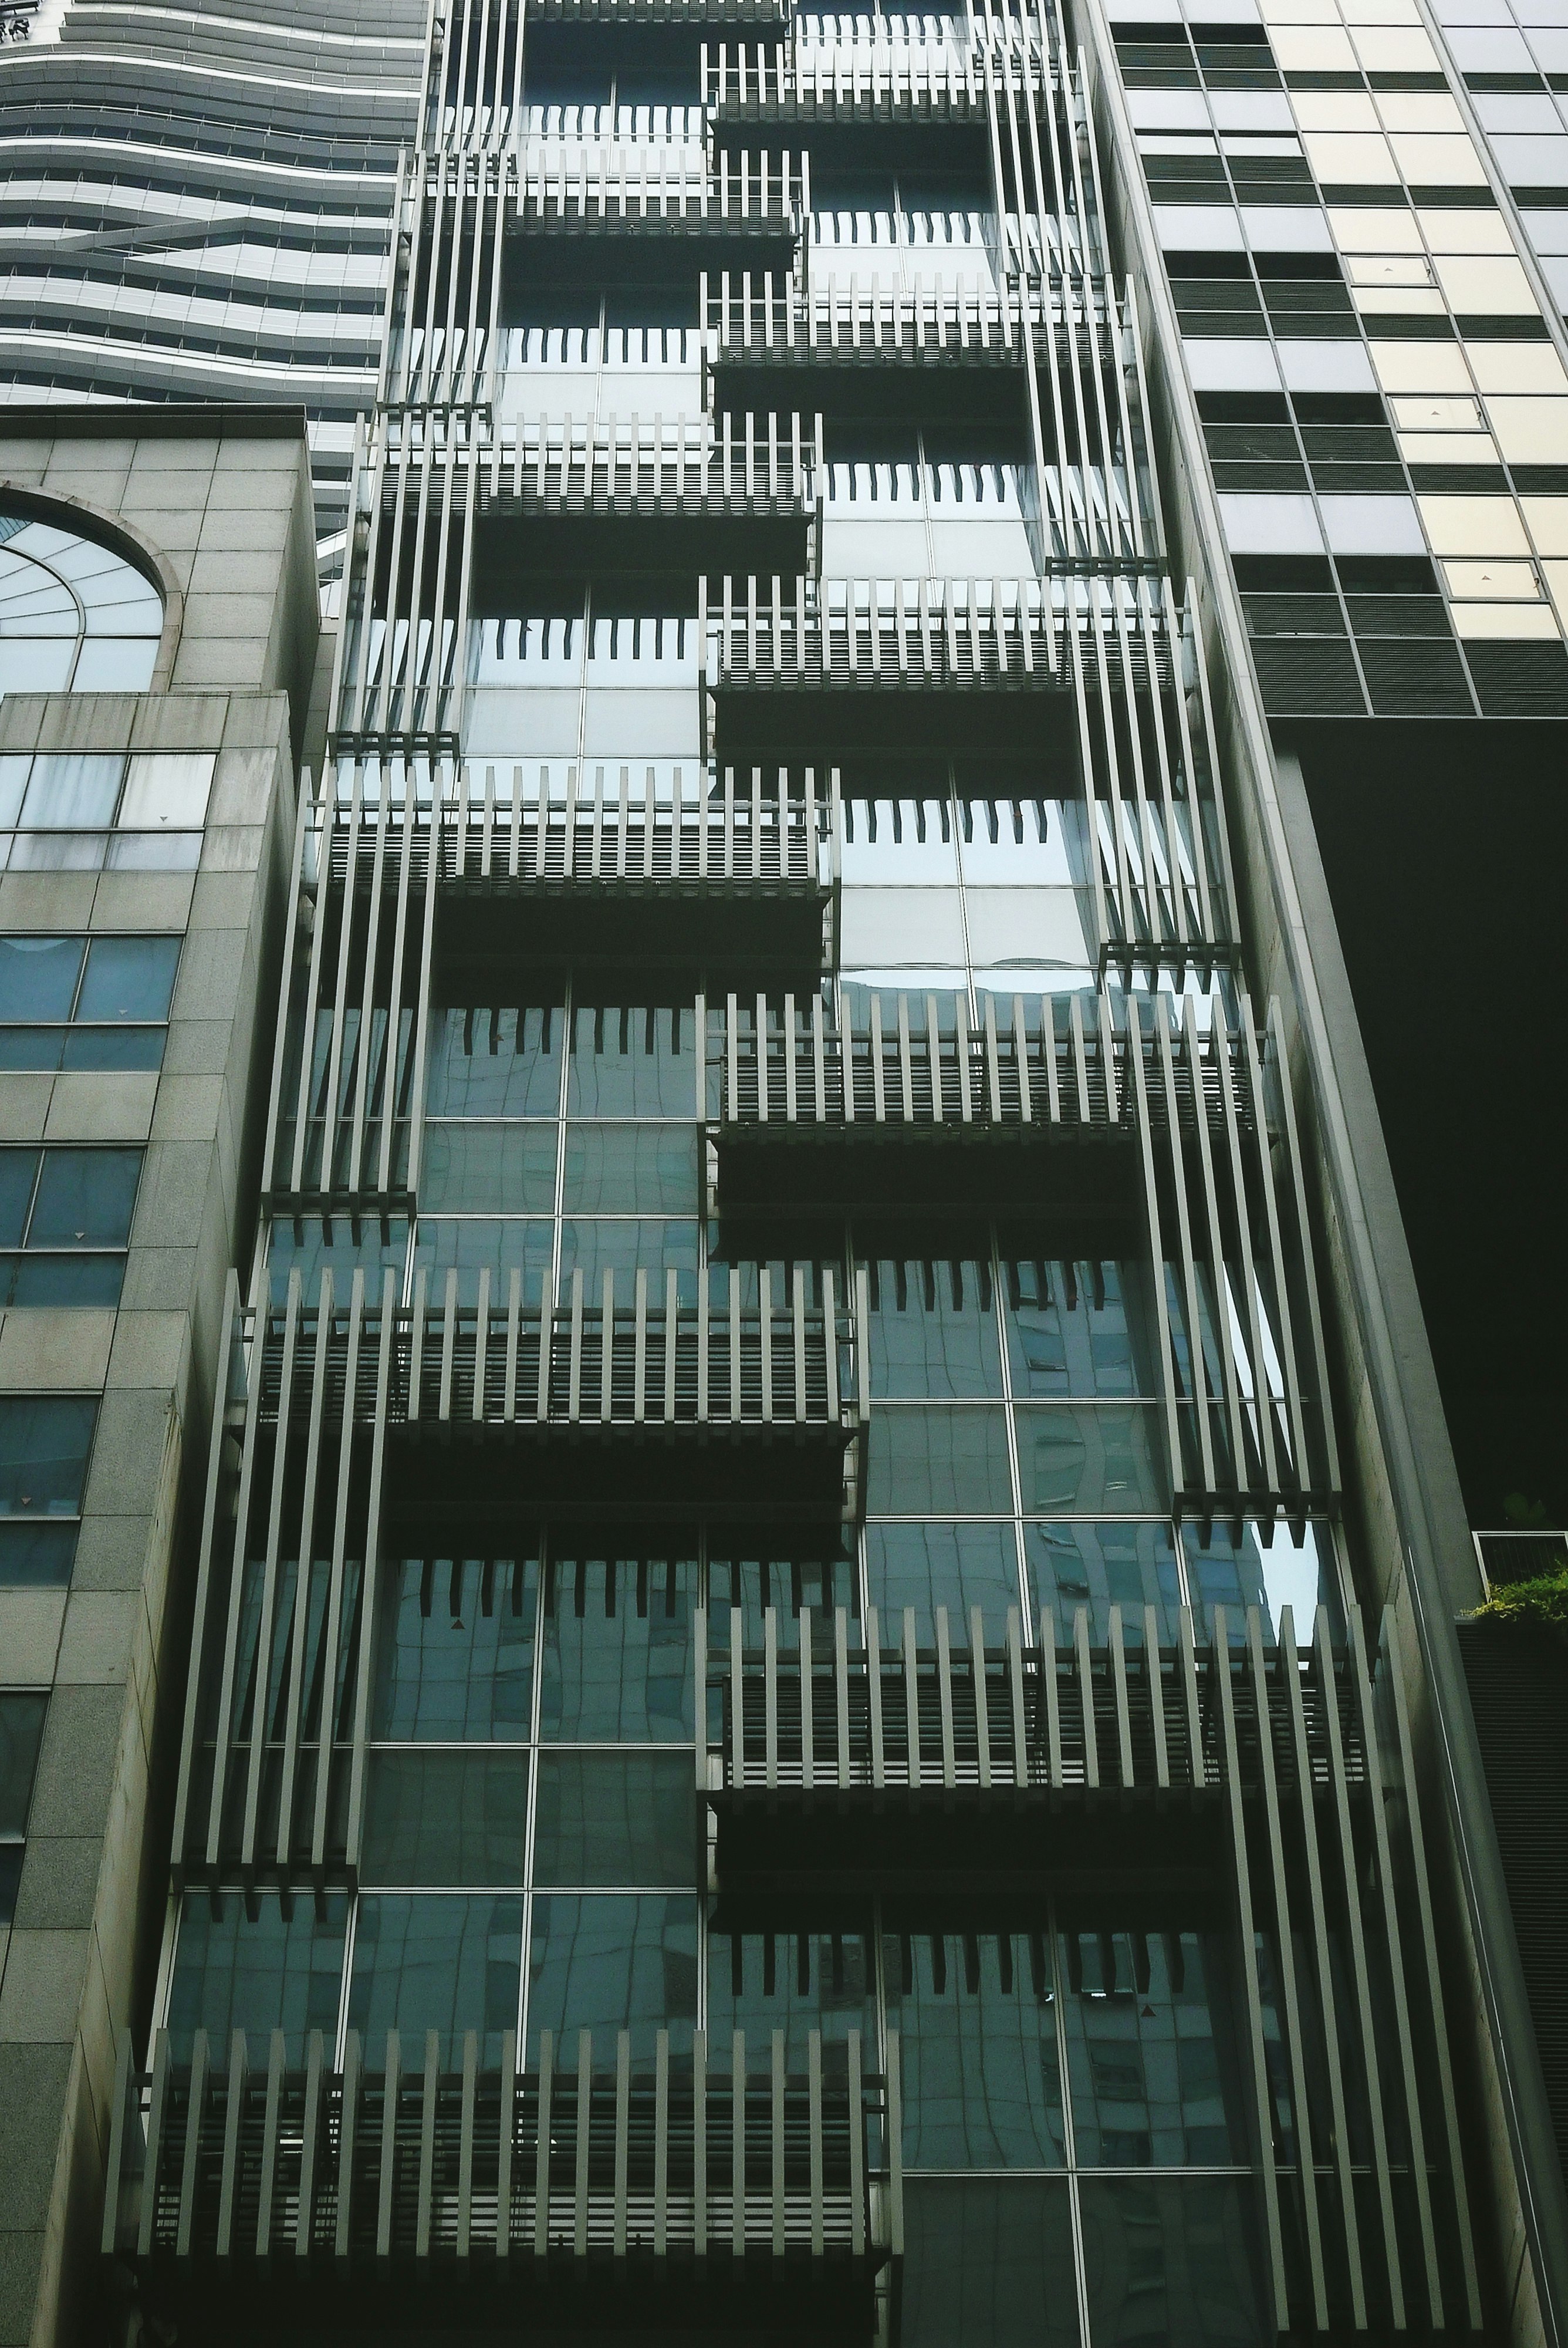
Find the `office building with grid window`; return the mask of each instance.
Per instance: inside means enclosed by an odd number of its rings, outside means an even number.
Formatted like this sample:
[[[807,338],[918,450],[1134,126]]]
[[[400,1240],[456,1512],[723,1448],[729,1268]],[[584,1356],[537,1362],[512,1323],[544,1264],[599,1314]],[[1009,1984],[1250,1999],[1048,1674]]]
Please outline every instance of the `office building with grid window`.
[[[388,194],[332,625],[316,642],[302,417],[267,406],[14,408],[0,479],[0,2344],[418,2340],[1051,2348],[1568,2336],[1567,2083],[1542,1850],[1560,1831],[1556,1651],[1468,1614],[1518,1566],[1501,1524],[1553,1521],[1553,911],[1568,667],[1568,473],[1550,25],[1439,20],[1401,0],[1023,0],[825,11],[786,0],[456,0],[423,31]],[[1503,1208],[1531,1282],[1475,1267],[1474,1224]],[[200,221],[180,267],[218,265]]]

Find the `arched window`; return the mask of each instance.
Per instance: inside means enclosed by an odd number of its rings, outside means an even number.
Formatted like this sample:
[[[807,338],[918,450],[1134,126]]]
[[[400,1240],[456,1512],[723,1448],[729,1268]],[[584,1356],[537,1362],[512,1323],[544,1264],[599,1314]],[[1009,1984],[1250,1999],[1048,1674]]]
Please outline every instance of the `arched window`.
[[[163,622],[163,602],[156,587],[118,552],[78,533],[0,505],[0,692],[143,691],[150,685]]]

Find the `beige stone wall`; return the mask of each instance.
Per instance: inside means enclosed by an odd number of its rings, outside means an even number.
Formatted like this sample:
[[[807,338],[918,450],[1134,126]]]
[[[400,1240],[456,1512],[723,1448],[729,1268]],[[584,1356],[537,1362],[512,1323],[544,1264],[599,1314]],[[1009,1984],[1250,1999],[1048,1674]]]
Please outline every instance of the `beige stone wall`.
[[[0,481],[81,505],[118,518],[173,589],[155,692],[12,697],[0,703],[0,748],[210,752],[215,765],[199,866],[194,871],[8,872],[0,877],[0,932],[157,932],[183,938],[162,1069],[154,1074],[0,1074],[0,1140],[135,1141],[147,1149],[118,1310],[12,1310],[0,1315],[0,1392],[89,1392],[101,1397],[74,1574],[68,1590],[0,1589],[0,1686],[50,1690],[14,1924],[0,1935],[0,2343],[6,2348],[82,2337],[97,2278],[106,2116],[119,2043],[149,1991],[168,1890],[161,1827],[184,1677],[182,1576],[199,1515],[226,1273],[248,1251],[295,778],[317,636],[309,482],[302,435],[231,438],[208,430],[167,437],[0,438]]]

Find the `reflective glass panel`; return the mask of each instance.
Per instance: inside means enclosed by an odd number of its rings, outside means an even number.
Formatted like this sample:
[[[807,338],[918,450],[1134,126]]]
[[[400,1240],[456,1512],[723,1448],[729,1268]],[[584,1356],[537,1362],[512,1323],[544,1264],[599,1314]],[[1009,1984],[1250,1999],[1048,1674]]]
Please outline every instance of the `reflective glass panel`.
[[[357,1910],[347,2021],[365,2040],[367,2063],[374,2064],[388,2028],[398,2027],[409,2059],[420,2059],[427,2029],[438,2032],[443,2065],[453,2067],[461,2062],[463,2036],[469,2028],[479,2034],[481,2063],[498,2063],[502,2031],[516,2026],[521,1958],[523,1903],[519,1897],[362,1895]]]
[[[384,1567],[375,1664],[373,1735],[381,1739],[421,1741],[511,1741],[527,1738],[530,1714],[537,1568],[533,1560],[411,1560]]]
[[[553,1558],[547,1572],[541,1682],[540,1735],[564,1740],[676,1741],[692,1736],[692,1612],[699,1591],[699,1571],[695,1559],[593,1557],[580,1552]]]
[[[1050,2168],[1062,2165],[1064,2151],[1055,2010],[1048,1949],[1043,1933],[889,1932],[883,1937],[888,2027],[898,2027],[904,2074],[905,2159],[911,2168]]]
[[[546,1752],[539,1756],[533,1874],[538,1885],[684,1887],[694,1882],[697,1861],[697,1816],[692,1768],[689,1754]]]
[[[596,2061],[613,2062],[616,2033],[630,2031],[634,2060],[651,2061],[656,2031],[668,2026],[674,2047],[682,2048],[698,2015],[698,1920],[696,1900],[691,1896],[611,1896],[538,1895],[533,1902],[528,2027],[530,2059],[536,2059],[541,2032],[548,2028],[568,2059],[576,2059],[579,2032],[587,2028],[596,2039]]]
[[[253,2041],[253,2061],[265,2062],[265,2043],[272,2029],[283,2030],[289,2061],[303,2061],[309,2032],[321,2030],[330,2061],[337,2033],[348,1901],[342,1894],[328,1894],[320,1912],[313,1897],[292,1900],[287,1914],[276,1895],[261,1894],[252,1918],[240,1895],[225,1893],[216,1902],[203,1890],[186,1894],[181,1910],[168,2020],[174,2060],[189,2061],[193,2031],[207,2028],[221,2062],[233,2030],[244,2029]]]

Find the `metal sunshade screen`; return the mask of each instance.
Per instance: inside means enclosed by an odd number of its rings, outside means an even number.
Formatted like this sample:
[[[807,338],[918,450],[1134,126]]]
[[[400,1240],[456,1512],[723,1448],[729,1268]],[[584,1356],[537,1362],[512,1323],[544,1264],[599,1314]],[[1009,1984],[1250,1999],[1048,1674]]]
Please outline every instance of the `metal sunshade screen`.
[[[1374,1659],[1354,1609],[1345,1643],[1334,1644],[1325,1610],[1301,1646],[1288,1607],[1270,1638],[1259,1610],[1215,1611],[1208,1631],[1184,1607],[1172,1643],[1162,1647],[1152,1611],[1132,1643],[1114,1608],[1107,1644],[1093,1644],[1083,1611],[1063,1645],[1048,1612],[1036,1632],[1010,1612],[1002,1643],[989,1644],[978,1611],[968,1623],[938,1615],[935,1646],[917,1643],[914,1615],[851,1627],[844,1609],[784,1622],[770,1609],[753,1645],[737,1612],[703,1663],[705,1621],[696,1648],[711,1742],[698,1766],[730,1880],[799,1858],[801,1820],[837,1865],[874,1874],[903,1823],[958,1863],[989,1828],[1017,1837],[1020,1802],[1050,1820],[1057,1852],[1076,1851],[1073,1898],[1092,1911],[1095,1867],[1119,1886],[1146,1860],[1151,1835],[1223,1876],[1246,2054],[1270,2287],[1280,2331],[1327,2333],[1340,2305],[1354,2326],[1466,2331],[1480,2326],[1479,2289],[1405,1693],[1389,1618]]]
[[[349,2031],[341,2068],[313,2032],[303,2065],[288,2063],[282,2034],[221,2044],[198,2030],[189,2064],[173,2061],[167,2033],[157,2034],[149,2074],[131,2071],[128,2037],[117,2082],[103,2247],[136,2268],[150,2298],[212,2260],[249,2269],[259,2290],[304,2275],[354,2277],[357,2292],[395,2272],[400,2290],[435,2280],[447,2298],[469,2282],[490,2297],[507,2271],[536,2291],[556,2268],[576,2269],[575,2289],[624,2282],[631,2258],[642,2290],[653,2287],[667,2253],[687,2254],[673,2272],[701,2292],[730,2262],[769,2261],[775,2288],[801,2271],[818,2285],[875,2269],[902,2249],[897,2033],[889,2034],[886,2076],[869,2070],[858,2033],[849,2034],[843,2069],[825,2070],[819,2033],[811,2032],[804,2071],[786,2069],[784,2034],[673,2046],[660,2030],[652,2066],[632,2066],[628,2035],[556,2045],[544,2032],[536,2067],[518,2071],[515,2033],[504,2034],[499,2070],[480,2067],[476,2034],[468,2032],[456,2064],[446,2059],[436,2033],[366,2044]]]
[[[395,1323],[393,1274],[370,1299],[360,1271],[343,1304],[335,1303],[330,1269],[307,1308],[295,1271],[282,1311],[258,1315],[242,1311],[231,1277],[224,1404],[215,1417],[200,1559],[174,1836],[176,1879],[184,1881],[353,1881],[359,1847],[374,1574]]]
[[[417,802],[414,777],[397,768],[354,769],[313,796],[308,773],[302,778],[282,1000],[261,1189],[274,1211],[318,1214],[408,1211],[416,1191],[435,894],[429,869],[431,811]]]
[[[1331,1505],[1339,1481],[1319,1304],[1294,1108],[1286,1086],[1266,1086],[1264,1052],[1275,1046],[1274,1029],[1260,1042],[1245,996],[1234,1032],[1215,1002],[1207,1029],[1200,1025],[1196,1001],[1157,995],[1130,997],[1138,1045],[1129,1056],[1143,1150],[1170,1449],[1178,1514],[1204,1519],[1236,1508],[1303,1516]]]

